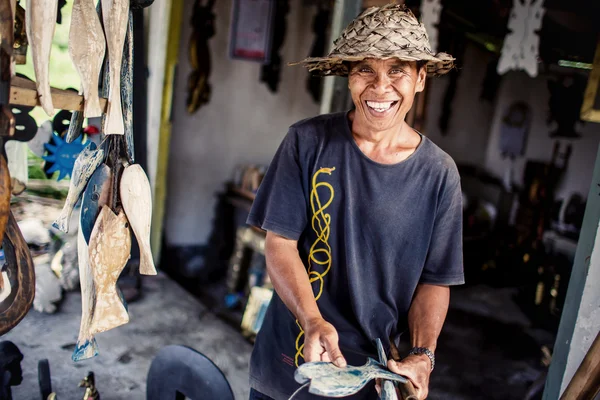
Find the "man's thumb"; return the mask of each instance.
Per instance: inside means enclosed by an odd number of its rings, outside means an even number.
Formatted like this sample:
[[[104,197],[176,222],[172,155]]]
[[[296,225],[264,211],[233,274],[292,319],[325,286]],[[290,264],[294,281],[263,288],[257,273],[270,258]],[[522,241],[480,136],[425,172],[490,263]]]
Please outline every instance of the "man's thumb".
[[[347,364],[346,361],[341,352],[338,345],[338,341],[336,339],[328,337],[325,341],[325,347],[328,354],[333,363],[338,367],[345,368]]]

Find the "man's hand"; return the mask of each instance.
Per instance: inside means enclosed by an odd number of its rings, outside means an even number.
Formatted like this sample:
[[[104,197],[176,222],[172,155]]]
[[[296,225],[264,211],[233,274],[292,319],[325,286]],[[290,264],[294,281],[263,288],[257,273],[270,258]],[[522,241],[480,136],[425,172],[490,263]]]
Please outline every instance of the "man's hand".
[[[388,367],[390,371],[408,378],[412,382],[419,399],[422,400],[427,399],[430,374],[431,370],[431,364],[426,355],[411,355],[398,362],[391,360],[388,361]]]
[[[322,318],[317,318],[309,321],[304,329],[305,333],[304,346],[303,352],[305,361],[310,362],[319,361],[332,362],[340,368],[344,368],[347,364],[338,346],[339,339],[338,334],[334,326],[326,321]]]

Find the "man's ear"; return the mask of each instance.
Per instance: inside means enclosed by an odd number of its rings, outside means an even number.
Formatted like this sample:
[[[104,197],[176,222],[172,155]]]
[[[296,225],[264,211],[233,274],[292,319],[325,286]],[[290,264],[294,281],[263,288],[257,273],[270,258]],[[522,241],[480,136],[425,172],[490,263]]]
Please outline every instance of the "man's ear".
[[[427,74],[427,68],[428,67],[424,66],[419,69],[418,74],[416,88],[415,92],[417,93],[423,91],[425,87],[425,85]]]

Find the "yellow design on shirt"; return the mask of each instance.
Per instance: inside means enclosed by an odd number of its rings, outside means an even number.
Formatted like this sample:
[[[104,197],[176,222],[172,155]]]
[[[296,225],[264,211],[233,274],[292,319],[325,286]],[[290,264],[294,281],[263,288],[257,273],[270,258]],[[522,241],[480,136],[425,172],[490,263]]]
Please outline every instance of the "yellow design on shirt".
[[[310,203],[312,211],[312,215],[311,226],[317,236],[316,240],[310,248],[308,258],[308,273],[310,284],[319,280],[319,291],[314,295],[317,302],[323,293],[324,285],[324,278],[330,270],[332,263],[331,247],[328,242],[330,231],[330,226],[331,218],[330,214],[324,212],[327,207],[332,203],[335,194],[333,186],[326,182],[318,182],[318,176],[324,173],[330,175],[336,168],[320,168],[313,176],[310,197]],[[296,346],[295,365],[299,367],[299,358],[304,358],[303,351],[305,343],[299,344],[304,334],[304,330],[300,325],[298,320],[295,320],[300,330],[296,340]],[[329,198],[323,204],[317,190],[320,186],[328,189],[330,193]],[[320,272],[313,270],[313,266],[324,266],[324,271]]]

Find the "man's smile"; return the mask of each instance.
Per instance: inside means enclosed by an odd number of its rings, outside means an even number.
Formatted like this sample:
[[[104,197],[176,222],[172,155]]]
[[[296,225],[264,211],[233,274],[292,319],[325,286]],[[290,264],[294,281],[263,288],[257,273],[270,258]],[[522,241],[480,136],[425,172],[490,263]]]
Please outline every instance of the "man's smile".
[[[396,107],[395,106],[400,102],[398,101],[369,101],[368,99],[365,103],[367,107],[372,114],[377,115],[381,115],[386,114]]]

